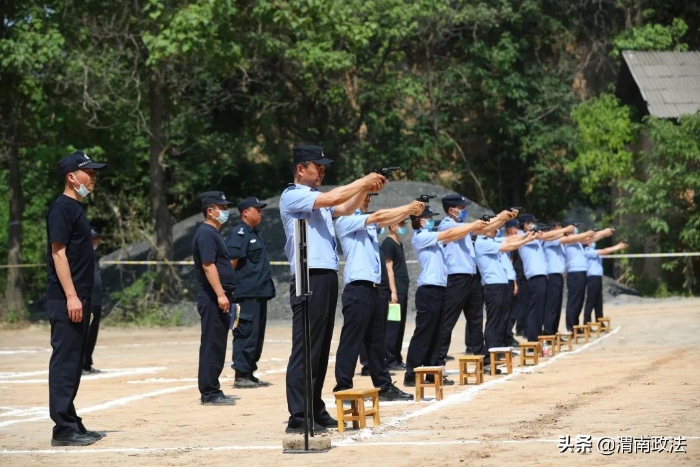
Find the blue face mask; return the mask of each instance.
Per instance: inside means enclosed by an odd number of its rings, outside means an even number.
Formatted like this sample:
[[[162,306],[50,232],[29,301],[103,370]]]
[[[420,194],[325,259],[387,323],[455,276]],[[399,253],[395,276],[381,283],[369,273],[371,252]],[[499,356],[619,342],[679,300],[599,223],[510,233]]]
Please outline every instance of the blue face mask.
[[[219,210],[220,214],[219,213],[219,217],[215,218],[220,224],[223,224],[228,220],[229,216],[229,211],[227,210]]]
[[[432,231],[433,227],[434,229],[435,222],[432,218],[431,219],[427,219],[424,228],[429,231]]]
[[[592,242],[590,245],[590,248],[595,249],[596,247],[596,242]]]
[[[400,226],[402,227],[398,227],[397,232],[398,235],[401,236],[405,235],[407,231],[406,227]]]
[[[496,237],[499,238],[504,236],[504,234],[503,229],[498,229],[497,232]]]
[[[459,213],[457,219],[460,222],[464,222],[467,217],[468,213],[467,209],[463,209],[459,211]]]
[[[575,235],[579,233],[579,230],[576,226],[574,229],[574,235]]]
[[[385,229],[386,228],[382,227],[378,229],[378,235],[382,235],[384,233]]]
[[[78,188],[74,188],[74,189],[78,195],[82,198],[83,198],[87,197],[90,193],[90,192],[87,188],[87,187],[78,181],[80,184]],[[76,176],[73,173],[74,177]],[[77,181],[77,176],[76,179]]]

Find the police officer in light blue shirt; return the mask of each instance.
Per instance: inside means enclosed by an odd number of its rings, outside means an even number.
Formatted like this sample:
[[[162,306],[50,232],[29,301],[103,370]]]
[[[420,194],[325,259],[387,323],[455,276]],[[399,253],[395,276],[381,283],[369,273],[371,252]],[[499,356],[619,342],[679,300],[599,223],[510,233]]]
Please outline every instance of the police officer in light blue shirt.
[[[573,228],[556,229],[545,232],[539,231],[536,236],[537,240],[527,243],[518,250],[523,263],[524,272],[528,285],[527,339],[531,342],[537,342],[542,330],[545,313],[545,305],[547,285],[547,264],[543,242],[557,240],[567,233],[573,233]],[[531,231],[538,221],[533,214],[524,214],[520,216],[521,228],[525,231]]]
[[[603,293],[602,284],[603,272],[602,257],[627,248],[627,243],[621,242],[608,248],[596,250],[594,242],[585,246],[584,252],[588,262],[588,266],[586,288],[586,297],[584,311],[584,324],[591,322],[591,315],[593,310],[595,310],[595,322],[597,323],[599,318],[603,318]]]
[[[337,352],[335,369],[336,385],[334,392],[352,388],[354,369],[363,344],[367,350],[368,369],[374,386],[380,389],[379,398],[384,401],[403,400],[412,400],[413,396],[402,391],[393,385],[386,366],[385,324],[387,307],[380,303],[378,287],[381,281],[381,261],[377,236],[377,228],[395,224],[411,215],[422,214],[425,205],[418,201],[397,208],[381,210],[370,214],[367,212],[372,194],[368,194],[360,208],[353,215],[340,217],[336,220],[336,228],[346,259],[344,274],[345,285],[342,296],[343,314],[344,320]]]
[[[514,299],[518,292],[517,275],[513,263],[512,256],[513,252],[518,250],[514,250],[500,255],[501,262],[506,272],[509,284],[507,298],[507,309],[506,313],[508,317],[503,340],[506,346],[519,347],[519,342],[514,338],[513,331],[513,327],[515,324],[515,319],[513,311],[514,305]],[[501,243],[508,237],[504,235],[497,235],[494,240]],[[507,230],[510,221],[517,223],[517,220],[511,220],[506,222],[504,230]],[[515,225],[511,222],[510,226]]]
[[[325,156],[322,146],[300,145],[293,148],[293,164],[294,182],[283,192],[279,203],[280,213],[286,236],[285,251],[291,267],[291,273],[295,274],[294,239],[294,219],[308,219],[308,256],[310,289],[312,293],[308,303],[311,343],[311,365],[315,432],[322,432],[328,427],[337,427],[337,421],[328,414],[322,396],[323,385],[327,369],[337,301],[338,287],[337,274],[338,262],[332,217],[352,214],[360,205],[368,192],[379,191],[386,182],[386,178],[376,173],[370,174],[347,185],[341,186],[325,193],[318,192],[324,177],[326,166],[333,162]],[[295,282],[293,278],[290,285],[290,301],[293,313],[292,334],[292,349],[286,373],[286,388],[288,408],[290,415],[287,427],[287,433],[304,433],[304,361],[303,348],[304,334],[302,316],[302,299],[296,295]]]
[[[584,303],[588,265],[588,261],[585,254],[584,248],[581,242],[595,242],[605,237],[612,235],[613,229],[605,229],[598,232],[588,231],[584,233],[585,237],[576,242],[566,244],[564,248],[566,257],[567,281],[566,327],[569,332],[573,332],[573,326],[578,325],[580,316]],[[580,237],[578,229],[572,220],[567,219],[562,222],[575,227],[575,234]]]
[[[467,323],[465,330],[465,339],[466,353],[483,354],[483,301],[481,293],[481,285],[478,279],[473,242],[470,234],[457,240],[444,244],[443,251],[448,274],[445,294],[444,313],[440,331],[440,343],[438,364],[444,365],[447,359],[452,333],[461,313],[464,313]],[[440,224],[438,228],[439,232],[447,231],[463,224],[467,217],[467,207],[470,202],[467,198],[459,194],[452,194],[442,198],[442,205],[447,216]],[[488,228],[495,230],[516,214],[505,210],[489,222]]]
[[[404,381],[405,386],[415,386],[415,367],[438,364],[440,345],[440,333],[443,316],[443,302],[448,276],[448,270],[444,258],[443,245],[466,237],[470,232],[485,228],[488,224],[481,220],[460,225],[440,232],[433,232],[435,214],[428,205],[420,216],[411,216],[412,226],[415,232],[411,242],[420,266],[420,273],[417,283],[418,287],[415,298],[416,310],[416,327],[408,348]],[[451,380],[444,378],[443,384],[455,384]]]
[[[511,262],[507,257],[508,251],[513,251],[531,241],[535,241],[535,235],[531,232],[524,235],[512,236],[496,241],[496,231],[492,231],[484,235],[480,235],[475,242],[475,248],[477,265],[482,278],[484,300],[486,307],[487,320],[484,333],[486,344],[484,364],[489,367],[484,370],[490,372],[490,359],[489,348],[505,346],[506,328],[509,316],[509,306],[512,296],[511,285],[509,281],[508,274],[504,261]],[[511,277],[514,277],[514,269]]]

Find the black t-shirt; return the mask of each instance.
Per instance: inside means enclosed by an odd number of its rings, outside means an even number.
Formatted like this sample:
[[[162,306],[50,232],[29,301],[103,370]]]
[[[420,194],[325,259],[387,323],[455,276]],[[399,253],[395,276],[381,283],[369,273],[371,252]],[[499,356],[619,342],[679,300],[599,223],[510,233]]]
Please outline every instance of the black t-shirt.
[[[516,273],[516,279],[521,280],[525,279],[523,262],[519,254],[518,250],[514,250],[512,253],[513,266]]]
[[[76,293],[80,298],[89,299],[93,288],[95,255],[93,250],[91,228],[83,207],[80,202],[62,193],[52,204],[46,217],[47,233],[47,299],[66,299],[65,293],[56,273],[56,269],[53,260],[51,243],[56,242],[65,245],[70,272]]]
[[[407,295],[408,293],[410,279],[408,273],[403,245],[402,243],[398,243],[388,236],[382,243],[381,248],[386,258],[393,261],[393,271],[398,295]]]
[[[381,277],[380,282],[378,285],[378,290],[381,295],[385,296],[390,298],[391,291],[390,286],[386,264],[385,257],[383,250],[380,247],[379,251],[381,270]]]
[[[272,281],[269,257],[261,236],[257,229],[249,226],[242,221],[235,226],[226,239],[226,243],[230,259],[238,259],[235,271],[235,283],[236,287],[235,298],[273,298],[275,294],[274,285]]]
[[[192,246],[193,250],[193,259],[195,266],[196,274],[200,284],[200,296],[205,295],[216,301],[216,295],[204,272],[203,263],[214,263],[216,267],[222,287],[227,294],[233,294],[235,289],[234,276],[234,270],[231,264],[226,245],[219,231],[211,225],[204,223],[200,225],[195,233]]]

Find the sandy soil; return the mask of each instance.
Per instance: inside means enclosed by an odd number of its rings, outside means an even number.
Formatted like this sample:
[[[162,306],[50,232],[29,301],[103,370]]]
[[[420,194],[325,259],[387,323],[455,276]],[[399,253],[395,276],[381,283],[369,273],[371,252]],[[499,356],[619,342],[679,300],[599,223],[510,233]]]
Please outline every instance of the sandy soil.
[[[606,314],[612,318],[613,331],[525,370],[516,366],[514,375],[486,376],[484,385],[446,387],[443,401],[381,404],[381,427],[330,434],[334,447],[328,453],[300,455],[282,453],[286,416],[284,374],[290,347],[289,323],[276,322],[270,326],[258,376],[273,383],[269,388],[233,390],[232,370],[227,366],[222,377],[222,388],[240,398],[234,407],[200,407],[196,382],[199,328],[141,329],[108,328],[101,330],[94,362],[104,373],[84,378],[75,404],[89,429],[107,432],[107,437],[89,448],[50,448],[51,421],[48,417],[47,363],[50,355],[48,326],[36,326],[18,331],[0,331],[0,465],[71,465],[81,461],[101,465],[174,466],[239,464],[258,465],[464,465],[700,465],[700,337],[700,299],[675,299],[642,304],[606,306]],[[600,437],[684,437],[687,453],[653,452],[619,453],[606,456],[597,451]],[[592,436],[592,454],[559,453],[559,437],[568,435],[575,446],[577,434]],[[452,354],[457,356],[463,347],[463,320],[454,332]],[[324,399],[330,402],[334,384],[332,368],[326,381]],[[369,379],[356,376],[355,387],[370,387]],[[457,364],[449,361],[447,369],[456,373]],[[394,377],[401,383],[403,373]]]

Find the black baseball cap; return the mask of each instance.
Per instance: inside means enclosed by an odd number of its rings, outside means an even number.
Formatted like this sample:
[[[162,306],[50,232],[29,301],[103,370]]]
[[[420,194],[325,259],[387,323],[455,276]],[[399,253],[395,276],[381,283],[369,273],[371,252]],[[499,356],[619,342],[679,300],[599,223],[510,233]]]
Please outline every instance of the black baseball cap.
[[[298,145],[293,148],[293,162],[296,163],[311,161],[320,165],[328,165],[334,162],[333,160],[326,158],[323,147],[315,145]]]
[[[258,198],[254,197],[249,197],[242,200],[237,206],[240,213],[247,209],[251,207],[259,208],[263,208],[267,206],[267,204],[263,202],[260,202]]]
[[[538,219],[532,214],[527,213],[520,215],[518,219],[521,224],[533,222],[538,222]]]
[[[571,225],[578,227],[578,223],[574,221],[574,220],[570,218],[567,218],[561,221],[562,228],[563,227],[567,227]]]
[[[213,205],[228,205],[233,204],[227,200],[224,193],[220,191],[208,191],[200,194],[200,198],[202,207]]]
[[[519,221],[516,219],[511,219],[505,222],[505,228],[519,227]]]
[[[87,154],[82,151],[74,151],[74,152],[60,160],[57,164],[60,174],[64,176],[77,170],[88,169],[100,170],[105,168],[106,164],[92,161]]]
[[[467,206],[472,203],[465,196],[458,194],[451,194],[442,198],[442,205],[445,212],[447,212],[449,208],[453,207],[462,206]]]
[[[410,216],[411,220],[418,218],[423,218],[432,217],[438,215],[438,214],[433,212],[430,207],[426,205],[424,209],[424,210],[420,216],[416,216],[412,215]]]

